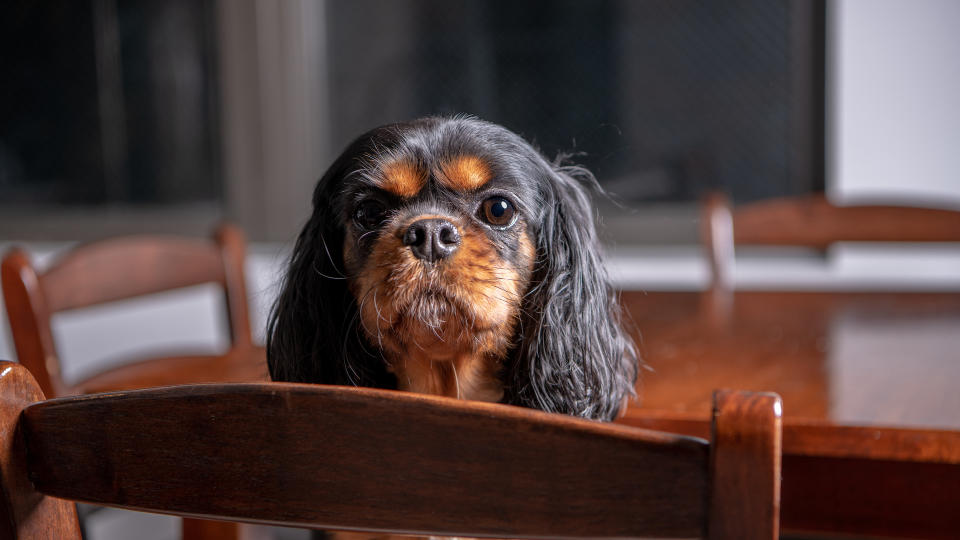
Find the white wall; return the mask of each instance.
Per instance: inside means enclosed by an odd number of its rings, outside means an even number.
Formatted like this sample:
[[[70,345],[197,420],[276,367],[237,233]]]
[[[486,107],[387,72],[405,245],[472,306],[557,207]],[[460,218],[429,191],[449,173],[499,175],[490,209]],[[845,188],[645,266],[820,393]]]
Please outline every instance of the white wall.
[[[828,58],[832,61],[828,74],[828,190],[836,202],[883,200],[912,201],[930,206],[960,207],[960,3],[956,0],[837,0],[828,3]]]

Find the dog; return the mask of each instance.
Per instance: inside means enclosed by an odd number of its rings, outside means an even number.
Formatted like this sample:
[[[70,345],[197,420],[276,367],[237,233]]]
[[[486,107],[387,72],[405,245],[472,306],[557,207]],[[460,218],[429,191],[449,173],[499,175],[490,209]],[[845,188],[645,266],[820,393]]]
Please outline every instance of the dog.
[[[592,419],[613,420],[633,395],[639,364],[634,344],[622,328],[620,307],[604,268],[586,184],[596,186],[593,176],[582,168],[551,163],[522,138],[501,126],[469,117],[431,117],[375,128],[353,141],[319,180],[312,195],[313,212],[297,239],[268,324],[267,347],[269,371],[273,380],[379,387],[515,405]]]

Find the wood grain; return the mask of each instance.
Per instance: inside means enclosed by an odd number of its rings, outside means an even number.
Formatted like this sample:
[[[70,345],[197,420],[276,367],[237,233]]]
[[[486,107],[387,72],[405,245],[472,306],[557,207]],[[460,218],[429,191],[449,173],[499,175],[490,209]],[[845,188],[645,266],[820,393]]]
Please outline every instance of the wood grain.
[[[43,273],[37,272],[23,250],[13,249],[2,260],[3,291],[18,360],[31,370],[46,395],[59,396],[88,392],[192,382],[264,381],[266,367],[262,349],[252,345],[244,272],[245,242],[242,232],[232,225],[222,225],[215,231],[213,240],[143,236],[116,238],[79,246],[69,251]],[[218,283],[223,287],[231,338],[231,349],[226,355],[145,359],[70,385],[63,381],[58,353],[51,329],[51,317],[57,312],[207,282]]]
[[[261,381],[267,379],[264,349],[253,347],[249,318],[244,268],[245,260],[245,239],[241,229],[225,223],[217,228],[211,240],[178,237],[134,236],[109,239],[72,248],[43,273],[36,272],[25,252],[16,248],[6,255],[2,263],[2,286],[18,360],[32,371],[46,395],[55,396],[193,382]],[[232,347],[225,355],[139,359],[71,384],[63,380],[58,353],[51,329],[51,318],[54,313],[202,283],[217,283],[223,288]],[[215,527],[225,530],[236,528],[232,525],[192,524],[186,521],[183,538],[204,538]]]
[[[44,393],[50,396],[63,395],[67,390],[67,386],[63,381],[50,324],[51,312],[41,291],[39,275],[33,267],[26,253],[22,249],[14,248],[7,253],[0,264],[0,276],[8,319],[18,360],[33,374]]]
[[[208,240],[170,237],[122,237],[79,246],[69,252],[41,275],[40,286],[45,292],[50,311],[57,312],[209,282],[224,284],[223,264],[215,245]]]
[[[80,530],[74,505],[66,501],[47,496],[35,490],[27,473],[27,459],[23,436],[19,421],[22,410],[31,403],[43,400],[44,396],[32,376],[24,366],[10,362],[0,361],[0,478],[3,484],[3,502],[0,506],[0,538],[21,539],[80,538]]]
[[[872,205],[836,206],[830,203],[822,193],[804,197],[770,200],[735,208],[733,214],[733,231],[736,244],[791,245],[824,249],[835,242],[960,242],[960,211],[917,207]]]
[[[941,348],[960,320],[960,293],[877,293],[737,291],[728,316],[721,324],[705,313],[701,293],[624,291],[620,300],[636,328],[633,334],[640,347],[640,353],[647,367],[637,387],[642,401],[632,404],[630,410],[660,411],[708,418],[711,411],[711,394],[715,388],[734,388],[757,391],[773,391],[784,397],[786,421],[800,420],[840,425],[869,425],[921,429],[940,428],[960,430],[960,415],[944,414],[957,409],[960,381],[936,370],[924,369],[916,361],[923,357],[956,358],[956,350]],[[940,339],[915,340],[913,354],[905,358],[900,351],[874,347],[871,362],[878,366],[888,366],[888,371],[874,372],[869,380],[850,388],[841,396],[835,395],[837,363],[843,361],[836,347],[846,328],[876,328],[886,333],[900,325],[915,327],[929,326],[942,335]],[[856,416],[848,416],[837,406],[840,400],[856,405]],[[891,366],[903,366],[894,375]]]
[[[712,388],[725,387],[775,391],[784,398],[782,528],[792,533],[858,534],[911,538],[952,538],[958,529],[956,502],[960,496],[960,415],[948,422],[960,390],[960,380],[946,378],[942,372],[922,368],[917,361],[922,356],[956,357],[956,351],[936,349],[937,338],[922,342],[911,357],[899,357],[900,352],[874,348],[873,364],[881,367],[906,363],[914,368],[892,374],[878,373],[849,390],[855,394],[838,395],[833,370],[841,359],[835,349],[840,324],[884,328],[905,321],[951,332],[960,318],[960,294],[896,293],[828,293],[739,291],[733,294],[731,308],[722,322],[704,313],[703,297],[698,293],[655,293],[623,292],[622,298],[638,329],[642,356],[649,367],[638,387],[642,401],[632,404],[619,423],[709,438]],[[855,424],[836,408],[842,399],[864,404]],[[934,429],[923,419],[948,418]]]
[[[252,336],[248,310],[248,299],[245,276],[246,250],[246,242],[244,234],[238,227],[228,224],[222,224],[214,231],[214,240],[220,251],[220,261],[224,278],[223,282],[227,307],[230,335],[233,346],[240,349],[252,347]]]
[[[782,499],[782,519],[784,529],[800,534],[815,533],[837,536],[842,534],[873,537],[950,540],[956,539],[960,526],[960,504],[957,493],[960,485],[960,465],[939,463],[847,458],[833,458],[784,455],[784,472]]]
[[[32,477],[39,490],[52,495],[108,505],[181,514],[334,529],[367,529],[409,533],[487,536],[699,536],[703,531],[708,449],[706,441],[497,405],[377,390],[273,383],[236,385],[202,385],[53,400],[29,407],[24,414]]]
[[[181,532],[181,537],[186,540],[186,538],[207,540],[248,540],[244,532],[245,527],[244,524],[234,522],[206,520],[202,519],[184,519],[182,523]]]
[[[701,206],[700,234],[710,268],[710,288],[717,301],[723,301],[722,295],[733,290],[734,251],[736,246],[751,245],[780,246],[794,246],[825,250],[831,245],[840,242],[960,242],[960,210],[954,210],[884,205],[861,205],[835,206],[821,193],[797,197],[771,199],[731,208],[729,200],[719,192],[706,196]]]
[[[956,465],[960,465],[960,432],[947,430],[931,430],[889,427],[885,426],[846,426],[788,418],[783,419],[783,452],[785,456],[834,458],[841,459],[863,459]],[[686,434],[692,436],[706,438],[710,437],[710,419],[699,415],[635,409],[616,422],[624,424],[654,430]]]
[[[70,388],[70,395],[87,394],[181,384],[186,381],[192,383],[247,382],[269,382],[265,348],[257,346],[251,346],[246,348],[234,347],[222,355],[191,355],[174,357],[154,358],[131,362],[90,376]]]
[[[710,462],[711,474],[708,539],[735,538],[745,540],[774,539],[779,537],[781,462],[781,422],[782,404],[778,395],[770,393],[740,393],[729,391],[718,391],[714,396]]]

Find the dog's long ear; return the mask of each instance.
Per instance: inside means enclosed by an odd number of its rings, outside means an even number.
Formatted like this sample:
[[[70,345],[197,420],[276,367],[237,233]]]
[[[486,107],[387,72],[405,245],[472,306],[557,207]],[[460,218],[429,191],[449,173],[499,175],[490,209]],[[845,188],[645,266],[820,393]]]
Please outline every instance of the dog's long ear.
[[[355,300],[349,290],[343,260],[344,228],[335,201],[344,176],[352,165],[353,152],[348,149],[331,167],[317,184],[313,196],[313,213],[297,239],[277,298],[270,315],[267,331],[267,357],[271,378],[276,381],[304,382],[381,387],[395,387],[395,378],[386,371],[385,364],[379,353],[367,343],[359,326]]]
[[[525,297],[522,313],[522,338],[506,372],[505,402],[539,409],[597,419],[611,420],[617,416],[628,397],[633,395],[637,372],[637,355],[632,341],[622,330],[620,309],[604,268],[588,195],[574,176],[596,183],[591,174],[583,169],[555,167],[541,180],[542,214],[535,226],[537,258],[530,289]]]

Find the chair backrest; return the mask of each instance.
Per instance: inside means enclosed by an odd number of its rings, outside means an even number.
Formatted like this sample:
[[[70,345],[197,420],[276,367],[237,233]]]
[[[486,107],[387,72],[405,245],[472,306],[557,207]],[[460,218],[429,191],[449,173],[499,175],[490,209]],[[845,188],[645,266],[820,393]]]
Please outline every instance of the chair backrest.
[[[711,271],[713,289],[731,290],[735,245],[797,246],[824,250],[835,242],[960,242],[960,211],[902,206],[836,206],[830,203],[822,193],[799,197],[774,199],[745,205],[732,209],[727,198],[719,194],[711,194],[706,198],[702,208],[701,225],[702,242],[706,250]]]
[[[48,269],[41,273],[34,268],[26,252],[15,248],[6,254],[2,263],[2,285],[7,312],[18,359],[33,373],[46,395],[59,396],[76,392],[62,379],[59,358],[51,329],[51,318],[54,313],[208,282],[220,284],[224,290],[233,347],[252,347],[252,342],[244,277],[245,242],[243,233],[232,225],[223,225],[216,230],[213,240],[152,236],[121,237],[78,246],[61,257]]]
[[[6,516],[0,516],[0,537],[69,537],[76,520],[64,499],[193,517],[341,530],[367,530],[393,533],[515,537],[695,537],[753,539],[777,537],[780,485],[780,401],[776,395],[724,392],[717,395],[713,441],[585,420],[514,407],[382,390],[282,383],[189,385],[43,401],[28,372],[18,364],[0,362],[0,460]]]

